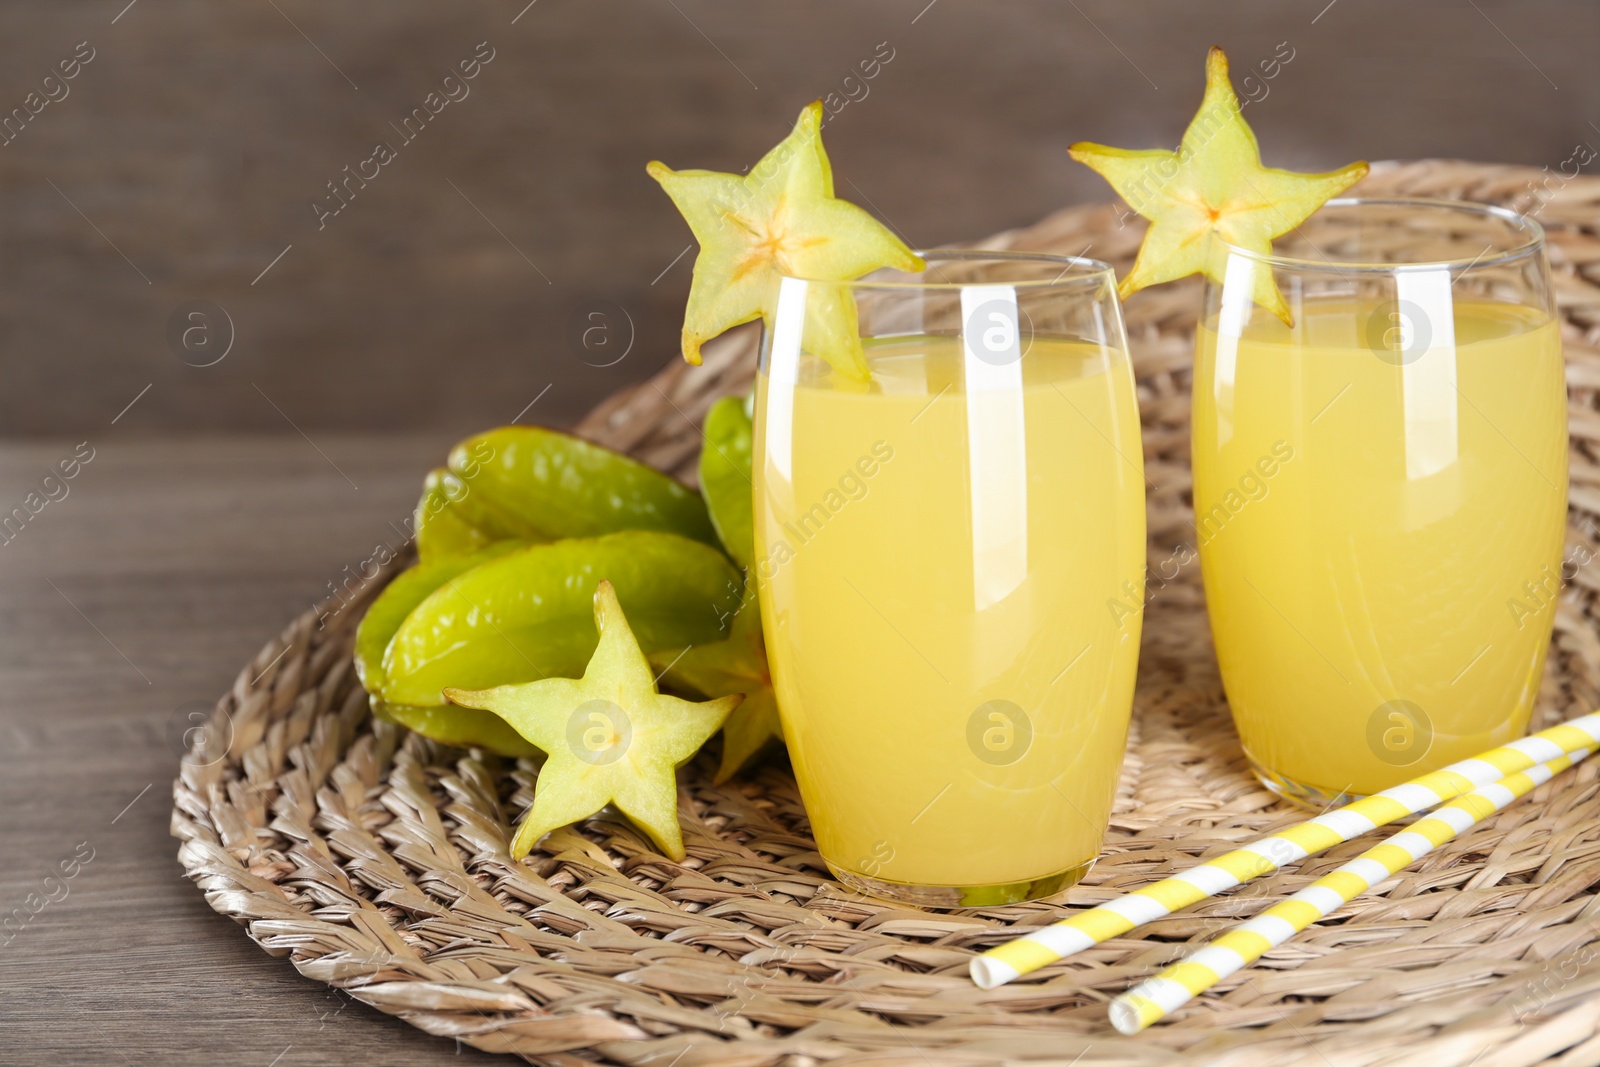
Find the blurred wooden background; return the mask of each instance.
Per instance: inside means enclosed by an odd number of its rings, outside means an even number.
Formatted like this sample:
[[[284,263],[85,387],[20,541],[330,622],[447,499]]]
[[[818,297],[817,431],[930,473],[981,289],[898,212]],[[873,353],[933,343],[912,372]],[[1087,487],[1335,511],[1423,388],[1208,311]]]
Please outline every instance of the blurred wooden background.
[[[1316,169],[1360,158],[1446,156],[1557,167],[1581,141],[1600,147],[1600,83],[1593,71],[1600,7],[1574,0],[1315,0],[1234,2],[1066,0],[814,0],[786,4],[699,0],[333,0],[10,0],[0,5],[0,115],[58,96],[9,130],[0,157],[0,436],[85,435],[119,417],[117,433],[417,431],[447,435],[523,416],[524,420],[567,423],[607,392],[671,359],[692,256],[687,230],[643,168],[646,160],[739,171],[778,139],[805,101],[831,93],[852,101],[826,127],[842,194],[870,206],[918,245],[972,238],[1108,192],[1065,153],[1076,138],[1136,146],[1172,146],[1199,100],[1205,45],[1227,47],[1239,78],[1264,61],[1292,54],[1256,85],[1250,111],[1270,164]],[[229,325],[211,311],[211,347],[175,355],[168,323],[192,301],[211,301],[232,322],[233,346],[216,365],[197,367],[226,341]],[[493,57],[408,144],[395,128],[445,81],[485,41]],[[312,206],[382,141],[396,153],[336,216],[320,219]],[[568,339],[573,321],[603,308],[612,346],[590,352]],[[83,41],[94,56],[69,82],[42,82]],[[866,59],[892,54],[870,81],[847,80]]]

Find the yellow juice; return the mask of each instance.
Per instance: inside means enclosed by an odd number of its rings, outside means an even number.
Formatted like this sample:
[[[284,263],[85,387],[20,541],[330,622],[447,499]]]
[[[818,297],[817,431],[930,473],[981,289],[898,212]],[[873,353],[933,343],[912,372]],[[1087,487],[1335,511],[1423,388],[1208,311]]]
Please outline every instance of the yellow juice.
[[[837,386],[807,357],[789,381],[758,379],[755,437],[757,574],[769,657],[789,750],[819,849],[835,870],[916,886],[977,887],[1031,882],[1087,865],[1100,850],[1125,744],[1138,652],[1145,554],[1142,454],[1135,393],[1125,353],[1089,344],[1041,338],[1010,368],[976,368],[953,337],[914,337],[866,343],[874,382],[863,390]]]
[[[1261,312],[1233,336],[1219,335],[1215,320],[1198,333],[1193,444],[1197,529],[1208,608],[1223,682],[1245,750],[1264,775],[1291,794],[1368,794],[1522,735],[1539,687],[1561,576],[1566,510],[1566,396],[1559,334],[1549,315],[1507,304],[1464,300],[1397,351],[1386,305],[1334,299],[1306,301],[1292,330]]]

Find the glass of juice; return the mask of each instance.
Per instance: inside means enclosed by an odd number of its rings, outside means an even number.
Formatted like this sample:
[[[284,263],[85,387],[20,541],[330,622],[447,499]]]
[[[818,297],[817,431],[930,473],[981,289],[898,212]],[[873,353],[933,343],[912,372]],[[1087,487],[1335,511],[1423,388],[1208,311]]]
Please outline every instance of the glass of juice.
[[[1331,201],[1281,254],[1261,255],[1216,243],[1224,281],[1206,285],[1194,376],[1192,452],[1196,530],[1210,622],[1224,687],[1245,752],[1264,784],[1289,799],[1319,807],[1377,791],[1523,735],[1538,691],[1562,578],[1567,486],[1567,411],[1562,352],[1541,229],[1534,221],[1501,209],[1457,202],[1344,199]],[[1254,301],[1270,277],[1287,303],[1288,322]]]
[[[819,851],[840,882],[873,895],[939,908],[1049,897],[1075,883],[1094,862],[1106,828],[1126,741],[1139,645],[1145,550],[1144,483],[1138,408],[1113,273],[1097,260],[1004,252],[930,252],[924,273],[878,272],[853,283],[783,278],[762,346],[754,429],[756,572],[769,659],[788,748]],[[816,353],[847,342],[859,333],[870,381],[842,375]]]

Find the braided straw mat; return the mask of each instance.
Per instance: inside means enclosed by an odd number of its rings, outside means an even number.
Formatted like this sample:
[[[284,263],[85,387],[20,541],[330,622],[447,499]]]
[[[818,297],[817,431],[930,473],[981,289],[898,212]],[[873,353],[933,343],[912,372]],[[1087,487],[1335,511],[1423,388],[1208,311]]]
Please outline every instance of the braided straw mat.
[[[777,759],[718,788],[706,753],[680,773],[680,810],[689,858],[675,864],[611,812],[556,833],[523,863],[508,856],[509,827],[532,800],[534,767],[437,744],[371,718],[350,664],[356,610],[319,631],[313,611],[295,620],[242,670],[211,725],[230,745],[219,759],[186,758],[174,790],[179,859],[215,910],[236,919],[269,954],[423,1030],[551,1065],[624,1064],[645,1067],[1058,1064],[1466,1064],[1600,1064],[1600,760],[1584,763],[1350,904],[1141,1036],[1119,1037],[1106,1022],[1106,1001],[1231,921],[1257,913],[1373,843],[1363,838],[988,993],[966,977],[971,954],[1305,817],[1260,788],[1247,769],[1229,719],[1213,658],[1195,566],[1150,602],[1133,727],[1103,859],[1062,902],[930,913],[854,895],[831,880],[816,852],[791,774]],[[1572,433],[1569,551],[1600,551],[1588,530],[1600,503],[1600,178],[1562,179],[1533,169],[1432,161],[1378,166],[1357,192],[1484,200],[1535,211],[1547,228],[1565,336]],[[1194,280],[1139,293],[1126,308],[1144,428],[1152,565],[1193,537],[1188,462],[1189,367],[1198,289]],[[750,386],[757,335],[746,327],[708,348],[703,369],[679,362],[603,403],[578,432],[688,479],[701,443],[696,423],[716,397]],[[1535,728],[1600,706],[1599,568],[1584,567],[1564,592]],[[1101,257],[1126,270],[1143,228],[1111,204],[1068,209],[983,245]]]

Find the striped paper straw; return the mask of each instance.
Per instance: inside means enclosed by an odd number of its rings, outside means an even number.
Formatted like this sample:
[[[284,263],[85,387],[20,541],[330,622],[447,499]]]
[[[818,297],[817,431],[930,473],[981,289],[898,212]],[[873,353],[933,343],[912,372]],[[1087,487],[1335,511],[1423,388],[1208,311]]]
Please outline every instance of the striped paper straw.
[[[1580,749],[1566,756],[1525,770],[1465,794],[1252,919],[1230,929],[1214,941],[1113,1000],[1109,1010],[1112,1023],[1119,1032],[1134,1035],[1338,908],[1587,756],[1592,749]]]
[[[1183,872],[986,951],[970,962],[971,979],[982,989],[993,989],[1039,968],[1310,855],[1408,815],[1426,810],[1507,776],[1600,742],[1600,712],[1594,712],[1430,773],[1296,825]]]

